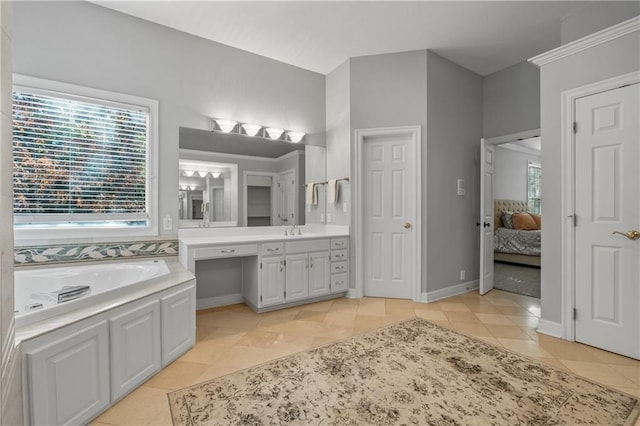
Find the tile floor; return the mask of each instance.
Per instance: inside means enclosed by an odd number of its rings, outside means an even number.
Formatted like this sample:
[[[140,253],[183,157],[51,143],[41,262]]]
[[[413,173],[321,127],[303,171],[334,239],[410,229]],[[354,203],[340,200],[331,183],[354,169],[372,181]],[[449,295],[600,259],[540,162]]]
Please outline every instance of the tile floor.
[[[591,347],[546,336],[535,331],[540,313],[539,299],[495,290],[484,296],[473,292],[428,304],[420,304],[405,300],[369,298],[359,299],[337,299],[257,315],[245,305],[236,305],[197,312],[197,343],[195,347],[95,420],[93,425],[171,425],[171,420],[167,398],[167,392],[191,385],[293,353],[322,345],[353,335],[416,316],[528,356],[603,384],[640,397],[640,362]]]

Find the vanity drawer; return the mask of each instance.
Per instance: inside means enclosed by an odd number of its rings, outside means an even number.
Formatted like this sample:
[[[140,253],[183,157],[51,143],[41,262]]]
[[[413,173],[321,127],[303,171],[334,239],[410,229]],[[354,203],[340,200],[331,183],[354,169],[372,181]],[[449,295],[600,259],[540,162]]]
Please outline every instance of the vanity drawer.
[[[228,257],[233,257],[254,255],[258,254],[258,244],[243,244],[241,245],[230,245],[213,247],[199,248],[195,250],[195,259],[217,258]]]
[[[331,249],[333,250],[346,249],[349,247],[349,239],[347,238],[341,238],[337,239],[331,239]]]
[[[284,253],[284,243],[282,242],[275,242],[273,243],[265,243],[261,244],[260,254],[263,256],[275,255]]]
[[[346,250],[332,250],[331,253],[331,262],[348,260],[348,250],[344,249]]]
[[[329,239],[317,239],[315,240],[287,241],[285,243],[286,254],[307,252],[322,251],[329,251],[330,243]]]
[[[331,275],[331,292],[334,293],[338,292],[347,291],[349,287],[349,279],[347,273],[343,273],[339,274]]]
[[[339,262],[331,262],[331,272],[332,274],[341,273],[347,273],[348,271],[348,261],[343,261]]]

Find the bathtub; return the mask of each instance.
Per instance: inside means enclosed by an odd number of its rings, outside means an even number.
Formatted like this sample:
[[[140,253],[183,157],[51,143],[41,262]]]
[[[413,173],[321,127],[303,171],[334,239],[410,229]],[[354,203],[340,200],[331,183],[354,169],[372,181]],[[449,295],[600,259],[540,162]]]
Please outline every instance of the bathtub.
[[[146,261],[98,264],[35,269],[19,270],[15,272],[15,302],[14,306],[16,328],[54,317],[126,294],[130,291],[141,288],[157,282],[171,273],[163,259]],[[41,296],[34,297],[35,294],[48,294],[60,290],[66,286],[90,286],[90,292],[76,299],[58,303],[51,301],[43,300]],[[42,307],[32,308],[40,303]]]

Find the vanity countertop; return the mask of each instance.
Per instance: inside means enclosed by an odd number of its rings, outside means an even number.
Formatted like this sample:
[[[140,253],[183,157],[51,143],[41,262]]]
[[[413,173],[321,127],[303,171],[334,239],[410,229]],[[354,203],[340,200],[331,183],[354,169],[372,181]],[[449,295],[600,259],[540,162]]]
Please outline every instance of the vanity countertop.
[[[325,238],[349,237],[349,228],[346,226],[338,226],[306,225],[301,227],[302,231],[302,235],[284,236],[285,229],[289,231],[292,227],[252,227],[230,228],[199,228],[181,229],[179,232],[179,241],[182,246],[190,247],[215,245],[235,243],[253,243],[283,241],[283,242],[292,241]]]

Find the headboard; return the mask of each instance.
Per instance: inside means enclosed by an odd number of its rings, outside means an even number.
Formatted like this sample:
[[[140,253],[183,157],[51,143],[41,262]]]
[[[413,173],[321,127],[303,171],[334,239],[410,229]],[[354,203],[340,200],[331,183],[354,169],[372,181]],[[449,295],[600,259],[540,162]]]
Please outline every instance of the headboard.
[[[528,212],[529,210],[528,204],[526,201],[510,200],[503,200],[495,199],[494,202],[494,229],[496,229],[503,226],[501,216],[503,211],[519,212]]]

